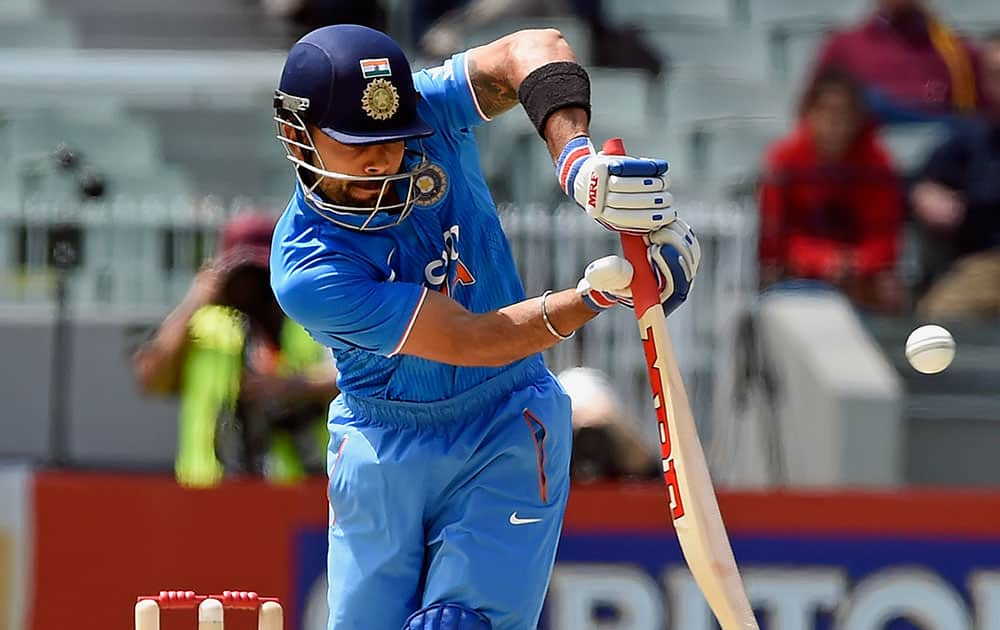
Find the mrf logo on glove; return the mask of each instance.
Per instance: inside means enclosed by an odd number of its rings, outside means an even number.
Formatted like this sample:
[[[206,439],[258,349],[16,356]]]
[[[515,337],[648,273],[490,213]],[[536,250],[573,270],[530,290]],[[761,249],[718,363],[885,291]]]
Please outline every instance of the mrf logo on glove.
[[[600,178],[596,172],[591,172],[590,183],[588,191],[588,197],[586,210],[591,215],[597,208],[598,190],[599,190]]]

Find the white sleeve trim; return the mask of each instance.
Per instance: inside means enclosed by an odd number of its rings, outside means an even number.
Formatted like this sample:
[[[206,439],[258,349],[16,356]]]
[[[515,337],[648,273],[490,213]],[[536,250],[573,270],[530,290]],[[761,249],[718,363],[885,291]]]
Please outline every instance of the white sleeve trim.
[[[464,72],[469,91],[470,91],[472,100],[476,110],[480,117],[486,122],[490,122],[492,119],[483,112],[480,105],[469,74],[468,53],[467,51],[462,60],[464,68]]]
[[[395,348],[387,357],[392,357],[396,355],[401,351],[407,340],[410,334],[427,295],[428,290],[427,287],[423,287],[421,294],[402,336]]]

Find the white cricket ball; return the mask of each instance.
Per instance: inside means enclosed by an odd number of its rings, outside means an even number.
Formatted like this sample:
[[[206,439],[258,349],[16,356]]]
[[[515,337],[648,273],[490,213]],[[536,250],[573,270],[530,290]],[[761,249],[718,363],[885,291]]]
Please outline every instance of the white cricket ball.
[[[946,369],[953,361],[956,351],[956,344],[950,332],[941,326],[935,325],[924,325],[914,330],[907,339],[905,349],[905,354],[911,366],[919,372],[926,374],[936,374]]]

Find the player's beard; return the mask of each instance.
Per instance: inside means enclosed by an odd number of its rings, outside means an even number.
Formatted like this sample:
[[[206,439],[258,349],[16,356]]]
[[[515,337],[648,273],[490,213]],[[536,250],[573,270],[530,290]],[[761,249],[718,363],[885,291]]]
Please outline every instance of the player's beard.
[[[383,186],[382,182],[357,182],[347,181],[325,177],[320,177],[318,190],[327,201],[343,206],[358,207],[360,212],[364,212],[375,206]],[[399,198],[395,184],[387,184],[382,196],[381,205],[399,203]]]

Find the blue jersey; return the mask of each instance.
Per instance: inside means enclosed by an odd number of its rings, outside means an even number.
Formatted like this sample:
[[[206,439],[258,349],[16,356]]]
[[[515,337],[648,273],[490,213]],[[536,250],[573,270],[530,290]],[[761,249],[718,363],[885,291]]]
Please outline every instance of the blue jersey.
[[[284,310],[320,342],[332,348],[338,364],[340,389],[356,397],[427,403],[451,398],[509,368],[459,367],[399,354],[428,291],[444,292],[472,312],[485,313],[525,299],[509,247],[479,165],[478,147],[471,128],[488,120],[479,107],[468,78],[465,54],[461,52],[440,67],[413,73],[414,84],[421,96],[417,112],[436,130],[434,135],[421,141],[408,142],[403,169],[413,168],[422,147],[433,167],[416,182],[421,192],[415,209],[400,225],[374,232],[358,232],[338,226],[312,211],[299,188],[276,226],[271,255],[272,285]],[[523,361],[542,361],[537,355]]]

